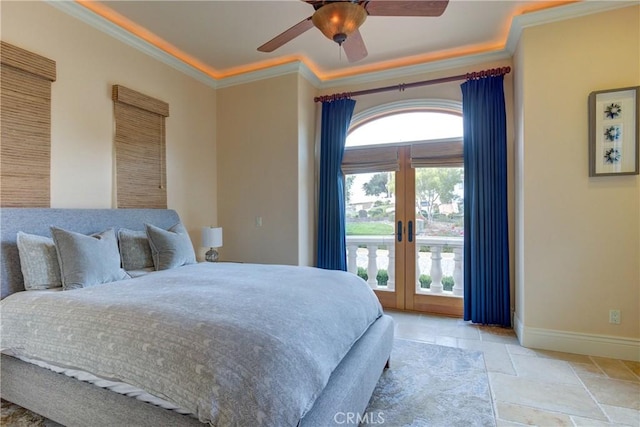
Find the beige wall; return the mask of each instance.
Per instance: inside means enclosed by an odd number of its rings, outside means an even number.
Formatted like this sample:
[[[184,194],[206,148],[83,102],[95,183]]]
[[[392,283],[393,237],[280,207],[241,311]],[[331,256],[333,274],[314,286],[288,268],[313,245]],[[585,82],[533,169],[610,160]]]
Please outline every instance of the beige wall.
[[[113,104],[111,100],[111,85],[120,84],[170,103],[170,117],[166,118],[168,207],[177,210],[187,227],[197,250],[200,243],[199,227],[217,222],[215,159],[216,155],[215,132],[216,95],[215,90],[81,22],[43,2],[1,2],[1,33],[2,40],[52,59],[57,63],[57,81],[52,84],[52,139],[51,206],[69,208],[114,208],[113,119]]]
[[[524,223],[526,216],[524,209],[524,199],[522,190],[525,170],[523,156],[523,142],[524,124],[523,119],[524,111],[523,104],[522,85],[523,76],[525,73],[523,64],[524,58],[519,49],[513,57],[514,69],[514,109],[513,109],[515,133],[514,156],[514,162],[515,178],[514,182],[515,194],[515,208],[514,229],[515,245],[512,252],[515,256],[515,306],[514,321],[520,316],[524,316],[526,311],[524,301],[525,291],[524,287],[523,268],[525,252],[523,235],[524,231]]]
[[[222,260],[265,263],[277,263],[297,265],[299,257],[298,178],[299,142],[298,113],[298,74],[291,74],[218,90],[217,119],[219,199],[219,219],[225,233],[225,244],[220,252]],[[258,217],[262,218],[262,227],[255,224]]]
[[[640,85],[640,7],[635,6],[524,29],[515,58],[516,69],[517,173],[517,317],[523,328],[521,334],[525,344],[536,342],[538,335],[553,331],[580,335],[631,338],[629,350],[634,350],[637,359],[640,330],[640,180],[638,175],[614,177],[588,177],[588,96],[591,91]],[[608,323],[609,309],[621,309],[622,324],[616,326]]]
[[[298,212],[298,239],[299,251],[298,260],[300,265],[314,266],[316,261],[316,238],[315,234],[316,226],[315,189],[316,163],[315,155],[316,141],[316,115],[318,111],[317,105],[313,100],[317,92],[314,86],[304,78],[299,75],[298,82]]]

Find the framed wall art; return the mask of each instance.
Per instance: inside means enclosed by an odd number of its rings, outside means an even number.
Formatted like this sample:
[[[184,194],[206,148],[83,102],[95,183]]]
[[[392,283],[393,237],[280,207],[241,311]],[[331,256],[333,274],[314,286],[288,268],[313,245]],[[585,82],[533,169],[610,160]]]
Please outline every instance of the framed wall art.
[[[639,174],[639,138],[640,106],[640,86],[608,90],[594,91],[589,96],[589,176],[635,175]]]

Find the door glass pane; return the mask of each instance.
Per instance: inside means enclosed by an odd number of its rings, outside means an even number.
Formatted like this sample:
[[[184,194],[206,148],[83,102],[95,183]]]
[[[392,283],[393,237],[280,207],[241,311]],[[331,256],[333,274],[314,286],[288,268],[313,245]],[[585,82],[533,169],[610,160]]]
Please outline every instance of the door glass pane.
[[[395,290],[394,238],[395,210],[395,172],[381,172],[377,173],[350,174],[345,176],[346,214],[346,234],[348,271],[357,274],[368,282],[372,288],[378,290],[391,291]]]
[[[416,292],[423,294],[446,294],[461,295],[462,286],[462,253],[464,229],[463,212],[464,207],[463,168],[415,168],[415,196],[416,218],[415,222],[416,248]]]

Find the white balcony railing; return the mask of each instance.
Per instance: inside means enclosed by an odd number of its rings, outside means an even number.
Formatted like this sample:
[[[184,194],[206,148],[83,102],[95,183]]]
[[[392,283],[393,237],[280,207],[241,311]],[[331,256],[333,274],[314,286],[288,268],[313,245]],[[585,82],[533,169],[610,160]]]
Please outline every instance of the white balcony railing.
[[[416,274],[415,287],[418,294],[451,296],[462,297],[464,293],[463,272],[463,238],[457,237],[416,236]],[[395,269],[388,266],[395,266],[395,236],[346,236],[347,252],[347,270],[357,275],[358,267],[365,268],[367,275],[367,281],[373,290],[390,291],[395,291]],[[423,288],[419,278],[423,274],[428,274],[431,278],[430,288]],[[379,285],[378,280],[379,270],[386,270],[388,277],[386,285]],[[453,286],[451,290],[445,290],[442,281],[444,276],[451,276],[453,280]],[[453,253],[442,253],[445,247],[451,248]],[[429,247],[428,251],[422,253],[419,249]]]

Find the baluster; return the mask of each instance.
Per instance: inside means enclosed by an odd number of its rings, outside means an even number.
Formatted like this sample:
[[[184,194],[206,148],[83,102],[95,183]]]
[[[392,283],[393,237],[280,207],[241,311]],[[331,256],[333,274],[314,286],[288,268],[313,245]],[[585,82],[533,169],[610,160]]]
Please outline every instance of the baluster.
[[[388,265],[387,269],[388,275],[388,279],[387,286],[389,291],[395,290],[395,244],[396,243],[392,242],[387,244],[388,252]]]
[[[458,296],[463,296],[464,294],[463,266],[463,247],[456,247],[453,249],[454,255],[454,269],[453,276],[454,280],[453,295]]]
[[[441,260],[442,258],[441,253],[442,247],[440,246],[431,245],[431,271],[430,273],[432,281],[430,287],[431,293],[442,293],[443,289],[443,286],[441,281],[443,276],[441,264]]]
[[[347,246],[347,271],[354,274],[357,274],[357,254],[358,244],[351,244]]]
[[[377,243],[372,245],[367,245],[368,253],[368,264],[367,271],[368,279],[367,281],[370,286],[375,289],[378,285],[377,280]]]

